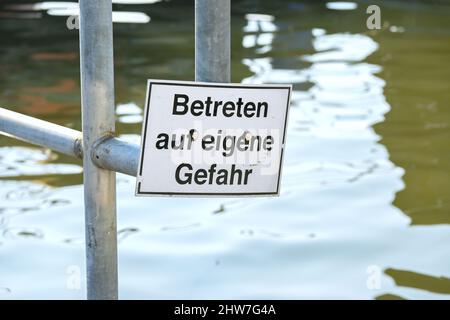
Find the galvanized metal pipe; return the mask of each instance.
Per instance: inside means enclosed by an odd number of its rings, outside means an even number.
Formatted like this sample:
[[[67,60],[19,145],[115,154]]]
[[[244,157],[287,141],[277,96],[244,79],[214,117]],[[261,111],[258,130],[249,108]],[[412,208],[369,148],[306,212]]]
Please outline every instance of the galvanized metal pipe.
[[[231,16],[230,0],[195,0],[195,77],[196,81],[211,82],[230,82],[230,14]]]
[[[64,154],[80,158],[82,157],[82,148],[81,146],[82,136],[81,132],[45,121],[31,117],[2,108],[0,108],[0,132],[10,135],[20,140],[46,147]]]
[[[115,172],[97,167],[92,160],[92,151],[95,143],[106,136],[113,136],[115,129],[114,96],[112,11],[112,0],[80,0],[80,52],[83,146],[84,152],[83,163],[86,239],[87,287],[87,299],[118,299],[117,246],[116,205],[116,191]]]
[[[140,145],[129,143],[116,138],[109,138],[101,141],[94,147],[92,157],[97,166],[118,172],[133,176],[137,176],[137,170],[139,161]]]
[[[51,149],[73,157],[83,158],[82,137],[82,132],[51,123],[2,108],[0,108],[0,133],[30,143]],[[114,137],[107,137],[107,138],[96,141],[91,150],[91,158],[96,166],[113,171],[123,173],[132,176],[136,176],[139,159],[140,146],[136,144],[127,142]]]

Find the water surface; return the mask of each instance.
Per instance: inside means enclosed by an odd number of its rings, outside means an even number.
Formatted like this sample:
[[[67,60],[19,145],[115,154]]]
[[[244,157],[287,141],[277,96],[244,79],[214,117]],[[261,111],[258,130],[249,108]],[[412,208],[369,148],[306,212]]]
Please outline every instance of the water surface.
[[[321,1],[233,1],[232,32],[232,82],[255,83],[292,83],[294,87],[288,127],[287,146],[280,198],[245,199],[134,198],[134,178],[122,175],[117,176],[120,297],[150,299],[177,298],[359,298],[450,299],[450,188],[449,109],[450,1],[381,1],[383,29],[367,31],[365,10],[369,3],[364,1],[341,3]],[[0,140],[0,298],[85,298],[84,237],[81,163],[68,157],[2,136]],[[25,1],[0,1],[0,106],[76,129],[80,128],[78,32],[66,28],[66,15],[77,11],[72,2],[63,6],[48,2],[31,5]],[[139,143],[146,82],[147,78],[193,80],[194,74],[193,5],[184,1],[145,1],[141,4],[128,4],[135,1],[115,1],[114,10],[119,18],[114,26],[117,132],[122,138]]]

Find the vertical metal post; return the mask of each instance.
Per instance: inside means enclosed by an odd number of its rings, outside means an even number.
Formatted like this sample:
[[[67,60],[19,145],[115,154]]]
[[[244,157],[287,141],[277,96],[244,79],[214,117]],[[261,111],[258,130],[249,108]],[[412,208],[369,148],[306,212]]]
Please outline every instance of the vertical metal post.
[[[84,184],[86,248],[87,278],[87,299],[118,299],[117,276],[117,245],[116,222],[116,193],[115,172],[99,168],[92,162],[92,152],[96,142],[106,136],[113,134],[115,129],[114,100],[112,12],[112,0],[80,0],[80,50],[82,111]]]
[[[213,82],[230,82],[230,14],[231,16],[230,0],[195,0],[195,77],[196,81]]]

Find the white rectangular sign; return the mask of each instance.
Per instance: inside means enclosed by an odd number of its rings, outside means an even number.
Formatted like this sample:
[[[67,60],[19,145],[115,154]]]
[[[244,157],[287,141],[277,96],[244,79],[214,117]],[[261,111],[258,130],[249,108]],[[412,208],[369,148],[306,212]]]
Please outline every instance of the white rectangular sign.
[[[142,133],[141,152],[136,185],[136,195],[169,195],[228,196],[279,195],[281,172],[291,85],[251,85],[149,80]]]

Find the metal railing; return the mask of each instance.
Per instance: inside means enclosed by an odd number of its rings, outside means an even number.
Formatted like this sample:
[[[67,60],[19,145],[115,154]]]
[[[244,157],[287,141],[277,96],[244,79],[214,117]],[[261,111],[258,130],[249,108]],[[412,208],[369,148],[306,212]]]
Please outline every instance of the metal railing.
[[[83,159],[83,169],[85,216],[87,286],[87,299],[118,299],[118,293],[116,203],[116,189],[115,172],[136,176],[139,156],[139,146],[114,137],[115,123],[112,6],[112,0],[80,0],[80,55],[82,118],[82,132],[0,108],[0,133],[68,155]],[[214,82],[230,82],[230,0],[195,0],[195,81]]]

